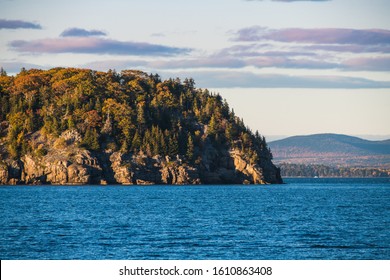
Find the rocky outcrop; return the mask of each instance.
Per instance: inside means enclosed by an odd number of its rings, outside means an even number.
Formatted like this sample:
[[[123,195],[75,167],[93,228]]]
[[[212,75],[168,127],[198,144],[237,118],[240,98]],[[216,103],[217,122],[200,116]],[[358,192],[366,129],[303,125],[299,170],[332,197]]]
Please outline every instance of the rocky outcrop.
[[[200,184],[201,182],[199,176],[198,170],[194,167],[186,166],[170,165],[172,166],[165,166],[161,171],[161,179],[164,184],[177,184],[181,185],[190,184]]]
[[[15,160],[0,160],[0,184],[4,184],[15,185],[20,183],[21,181],[21,169],[20,162]]]
[[[243,175],[247,177],[247,179],[250,183],[257,184],[264,184],[266,183],[264,179],[263,172],[263,170],[256,164],[251,164],[244,160],[240,154],[236,152],[232,152],[231,154],[234,161],[234,166],[237,171],[242,173]]]
[[[268,165],[265,161],[262,165],[258,164],[253,164],[246,160],[244,155],[237,150],[233,150],[223,156],[219,156],[217,159],[212,157],[213,152],[209,150],[204,166],[203,164],[202,179],[202,183],[213,184],[259,184],[278,183],[282,183],[279,169],[275,167],[272,163]]]
[[[201,183],[197,169],[193,167],[180,165],[180,160],[171,161],[168,157],[164,159],[160,156],[156,156],[151,158],[141,154],[136,155],[124,154],[119,152],[115,152],[110,156],[111,166],[114,173],[114,177],[117,183],[124,184],[151,185],[149,184],[199,184]]]
[[[85,184],[100,183],[101,179],[101,169],[97,161],[97,159],[91,156],[90,152],[83,150],[79,150],[75,154],[68,158],[64,158],[63,156],[50,154],[42,158],[35,158],[31,155],[25,155],[21,160],[21,173],[20,182],[26,184],[58,184],[62,185],[69,184]]]
[[[8,180],[8,168],[6,164],[2,163],[0,163],[0,184],[7,184]]]
[[[19,162],[14,160],[0,163],[0,184],[55,184],[64,185],[107,184],[107,182],[115,184],[132,185],[173,184],[178,185],[201,184],[255,184],[282,183],[279,170],[274,165],[264,166],[249,163],[239,151],[232,151],[224,156],[218,158],[218,165],[210,158],[204,161],[205,165],[197,165],[191,166],[183,163],[179,157],[173,160],[168,157],[164,158],[160,156],[148,157],[143,154],[126,154],[115,152],[109,155],[109,163],[100,163],[89,151],[73,148],[73,153],[66,158],[66,149],[61,152],[52,151],[41,159],[30,154],[23,156]],[[108,171],[112,173],[113,179],[109,180],[105,177]],[[102,170],[102,166],[111,170]]]
[[[0,184],[58,184],[62,185],[71,184],[103,184],[102,169],[96,157],[86,150],[79,147],[80,137],[77,132],[73,130],[62,134],[59,138],[53,140],[44,138],[43,136],[37,133],[30,136],[30,141],[34,141],[38,151],[43,149],[47,152],[43,155],[35,151],[25,155],[18,160],[7,159],[5,160],[0,160]]]
[[[46,181],[46,164],[42,161],[40,162],[34,159],[33,159],[31,155],[25,155],[21,160],[22,164],[21,181],[25,182],[27,184],[33,184]],[[51,167],[50,164],[49,167]]]
[[[223,152],[216,150],[206,142],[201,162],[190,164],[178,156],[174,158],[158,156],[150,157],[142,153],[135,154],[129,153],[113,152],[109,150],[97,152],[93,154],[89,151],[80,147],[80,135],[74,130],[63,132],[60,137],[53,140],[43,138],[38,134],[32,136],[32,141],[36,142],[36,146],[47,151],[44,156],[40,153],[30,153],[25,155],[19,160],[0,160],[0,184],[54,184],[65,185],[108,184],[139,185],[164,184],[184,185],[197,184],[253,184],[282,183],[279,170],[274,166],[270,160],[259,161],[255,164],[250,163],[242,152],[235,150]]]
[[[63,185],[68,184],[87,184],[92,183],[91,176],[88,166],[68,162],[58,161],[51,165],[47,169],[47,175],[46,182],[52,184],[59,184]]]
[[[114,177],[117,183],[121,184],[130,185],[134,184],[134,173],[132,172],[130,163],[125,161],[125,160],[122,153],[116,152],[117,153],[113,153],[110,157],[111,167],[114,173]]]

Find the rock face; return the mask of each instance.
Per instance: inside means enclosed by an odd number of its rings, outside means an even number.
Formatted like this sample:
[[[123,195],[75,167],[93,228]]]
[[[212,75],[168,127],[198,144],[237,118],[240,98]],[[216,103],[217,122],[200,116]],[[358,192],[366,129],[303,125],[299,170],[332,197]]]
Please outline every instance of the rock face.
[[[203,165],[193,166],[182,164],[179,157],[173,160],[168,157],[164,158],[160,156],[148,157],[143,154],[125,154],[117,152],[109,154],[109,163],[101,162],[87,150],[73,148],[72,156],[64,157],[64,151],[52,151],[41,159],[30,154],[26,155],[19,161],[1,161],[0,166],[0,184],[48,184],[71,185],[100,184],[112,184],[135,185],[168,184],[180,185],[199,184],[255,184],[282,183],[278,169],[273,166],[265,166],[261,167],[257,164],[249,164],[238,151],[232,151],[226,156],[219,158],[219,165],[211,168],[212,163],[207,161]],[[112,173],[113,180],[105,177],[108,173]],[[264,170],[268,171],[265,177]],[[107,169],[103,170],[102,166]]]
[[[142,154],[136,155],[125,155],[119,152],[115,152],[110,156],[111,166],[117,183],[124,184],[139,184],[143,185],[158,184],[200,184],[199,175],[195,167],[179,165],[178,161],[171,161],[157,156],[150,158]]]
[[[239,172],[241,172],[244,176],[248,177],[247,181],[252,182],[255,184],[265,184],[265,182],[262,169],[256,164],[257,165],[250,164],[245,161],[240,155],[236,153],[232,153],[232,155],[234,162],[235,169]]]
[[[8,180],[8,168],[6,164],[0,164],[0,184],[7,184]]]
[[[101,183],[101,179],[102,170],[96,157],[92,156],[89,151],[77,147],[80,137],[76,131],[67,131],[55,141],[50,141],[45,139],[50,144],[49,152],[43,156],[39,156],[30,153],[23,156],[19,161],[11,160],[0,161],[0,184],[57,184],[61,185],[84,184],[96,184]],[[38,143],[41,136],[37,135]]]
[[[258,164],[252,164],[245,160],[243,154],[236,150],[234,150],[225,156],[219,158],[218,166],[211,171],[210,164],[205,165],[202,174],[202,182],[209,184],[263,184],[274,183],[278,184],[282,183],[279,169],[272,164],[268,165],[264,163],[262,167]]]
[[[20,183],[29,184],[58,184],[62,185],[71,184],[87,184],[100,183],[101,169],[96,158],[92,157],[88,151],[83,150],[76,153],[72,158],[64,159],[50,155],[39,159],[33,157],[30,155],[25,155],[21,160],[20,166],[21,174],[19,181]]]

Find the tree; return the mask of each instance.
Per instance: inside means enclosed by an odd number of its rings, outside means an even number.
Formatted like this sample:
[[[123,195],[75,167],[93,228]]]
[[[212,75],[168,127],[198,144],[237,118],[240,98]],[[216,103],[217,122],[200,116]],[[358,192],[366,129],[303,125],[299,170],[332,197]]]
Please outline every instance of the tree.
[[[132,140],[131,149],[132,151],[137,152],[140,150],[142,142],[141,138],[138,132],[139,131],[136,131]]]
[[[0,76],[4,77],[7,76],[7,73],[3,68],[2,66],[0,69]]]
[[[95,128],[88,128],[84,137],[81,143],[82,146],[90,150],[94,151],[99,150],[100,146],[98,139],[98,134]]]
[[[172,157],[174,157],[178,155],[179,153],[179,149],[178,138],[176,134],[169,138],[168,151],[168,155]]]
[[[84,129],[88,129],[92,128],[95,129],[101,126],[101,121],[102,119],[99,114],[96,110],[90,110],[83,115],[84,123]]]
[[[145,127],[146,121],[145,115],[145,111],[144,106],[145,108],[145,102],[141,102],[137,107],[137,124],[139,129],[143,129]]]
[[[18,112],[10,115],[8,119],[9,121],[9,125],[7,137],[8,147],[8,151],[11,157],[14,158],[20,157],[26,150],[25,141],[25,134],[26,128],[25,128],[27,116],[24,112]]]
[[[187,149],[186,156],[189,161],[192,162],[194,155],[194,145],[193,140],[190,133],[189,135],[188,133]]]
[[[214,115],[212,115],[212,116],[209,123],[207,133],[208,131],[208,134],[213,136],[214,135],[217,133],[218,127],[217,127],[218,125],[216,119]]]

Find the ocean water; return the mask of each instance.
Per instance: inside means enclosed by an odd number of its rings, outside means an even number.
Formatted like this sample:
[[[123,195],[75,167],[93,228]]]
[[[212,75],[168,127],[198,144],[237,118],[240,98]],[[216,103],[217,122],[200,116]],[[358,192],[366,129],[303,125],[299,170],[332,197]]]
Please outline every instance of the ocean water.
[[[380,259],[390,259],[390,179],[286,179],[286,185],[249,186],[95,186],[0,186],[0,259],[170,259]]]

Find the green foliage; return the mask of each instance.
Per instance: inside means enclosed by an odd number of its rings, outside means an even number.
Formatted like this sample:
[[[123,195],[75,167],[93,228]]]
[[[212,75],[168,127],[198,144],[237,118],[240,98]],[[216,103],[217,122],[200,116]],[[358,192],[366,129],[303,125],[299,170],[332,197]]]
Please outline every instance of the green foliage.
[[[168,153],[168,155],[172,157],[177,157],[175,156],[179,155],[179,147],[178,138],[176,134],[175,135],[171,135],[169,138]]]
[[[26,129],[28,125],[26,113],[22,112],[17,112],[19,113],[9,114],[8,117],[9,124],[7,137],[8,147],[7,147],[9,154],[12,158],[16,158],[21,156],[27,152],[28,148],[25,137]]]
[[[98,138],[99,138],[98,134],[95,128],[88,128],[84,137],[82,141],[81,145],[86,148],[94,151],[99,150],[100,146]]]
[[[188,138],[187,147],[186,156],[189,161],[192,162],[192,161],[194,157],[194,145],[193,140],[190,134],[188,134]]]
[[[132,151],[137,152],[140,150],[142,142],[141,138],[138,132],[139,131],[136,131],[134,136],[132,140],[132,144],[131,147]]]

